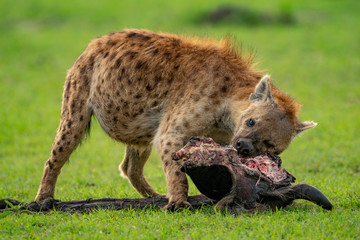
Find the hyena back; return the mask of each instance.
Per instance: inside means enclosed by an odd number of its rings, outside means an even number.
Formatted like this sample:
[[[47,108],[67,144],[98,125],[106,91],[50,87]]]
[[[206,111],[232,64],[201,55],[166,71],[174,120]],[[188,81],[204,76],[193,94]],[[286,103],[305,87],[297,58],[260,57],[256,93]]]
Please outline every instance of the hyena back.
[[[122,175],[127,177],[136,190],[143,196],[158,196],[157,192],[148,184],[143,175],[143,168],[154,146],[160,153],[168,187],[169,206],[177,206],[187,205],[188,182],[186,177],[176,162],[171,160],[171,153],[180,149],[192,136],[205,135],[221,143],[233,143],[242,155],[255,155],[266,150],[278,154],[284,150],[298,133],[317,124],[310,122],[298,122],[297,117],[300,106],[297,102],[271,84],[268,75],[264,76],[251,68],[251,59],[243,56],[226,40],[218,42],[211,40],[203,40],[162,33],[155,33],[145,30],[126,30],[101,37],[92,41],[67,73],[64,89],[60,125],[49,158],[46,163],[36,201],[40,201],[54,196],[55,184],[62,167],[81,140],[89,126],[92,114],[96,117],[104,131],[112,138],[126,144],[126,153],[120,168]]]

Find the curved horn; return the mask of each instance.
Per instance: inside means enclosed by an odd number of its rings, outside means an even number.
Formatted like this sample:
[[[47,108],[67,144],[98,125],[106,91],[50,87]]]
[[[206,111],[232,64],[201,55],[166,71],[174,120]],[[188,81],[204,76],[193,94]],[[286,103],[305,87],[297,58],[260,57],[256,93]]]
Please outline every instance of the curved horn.
[[[333,205],[332,204],[329,200],[321,191],[314,187],[310,185],[306,184],[299,184],[292,187],[291,186],[292,192],[294,195],[294,199],[303,199],[308,200],[318,205],[327,210],[331,210],[333,209]]]

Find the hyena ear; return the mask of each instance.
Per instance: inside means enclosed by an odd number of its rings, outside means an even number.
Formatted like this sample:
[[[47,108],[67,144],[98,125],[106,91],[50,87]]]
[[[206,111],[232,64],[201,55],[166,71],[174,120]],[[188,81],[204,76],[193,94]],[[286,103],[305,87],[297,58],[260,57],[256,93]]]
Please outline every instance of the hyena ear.
[[[270,82],[270,76],[267,74],[263,76],[255,88],[255,92],[250,95],[250,102],[263,102],[270,101],[274,103],[275,103],[274,98],[271,92]]]
[[[317,123],[312,121],[305,121],[303,122],[299,122],[297,123],[296,132],[298,134],[308,129],[315,128],[313,127],[317,126]]]

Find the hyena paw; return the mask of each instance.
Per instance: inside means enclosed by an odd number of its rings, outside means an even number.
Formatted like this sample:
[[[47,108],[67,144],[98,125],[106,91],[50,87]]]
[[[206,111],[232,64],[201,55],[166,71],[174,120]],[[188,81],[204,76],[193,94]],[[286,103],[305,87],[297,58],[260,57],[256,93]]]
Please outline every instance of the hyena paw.
[[[59,200],[57,200],[52,197],[50,197],[45,199],[40,201],[41,200],[35,201],[27,205],[27,208],[31,210],[38,211],[48,211],[54,209],[55,206],[57,202],[61,201]]]
[[[52,194],[37,194],[37,195],[34,200],[34,202],[41,203],[46,200],[49,199],[54,199],[54,195]]]
[[[164,210],[169,211],[177,211],[181,209],[191,209],[192,207],[190,203],[188,202],[186,198],[185,199],[183,198],[177,199],[177,200],[171,197],[170,198],[168,204],[164,207],[163,208]]]

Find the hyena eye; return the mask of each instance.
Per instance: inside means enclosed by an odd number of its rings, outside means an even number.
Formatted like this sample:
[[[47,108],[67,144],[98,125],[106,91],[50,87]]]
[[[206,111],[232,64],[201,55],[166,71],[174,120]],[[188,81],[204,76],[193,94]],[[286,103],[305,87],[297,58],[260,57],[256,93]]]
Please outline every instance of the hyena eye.
[[[255,126],[255,122],[251,117],[248,121],[247,119],[247,123],[246,123],[248,127],[254,127]]]

